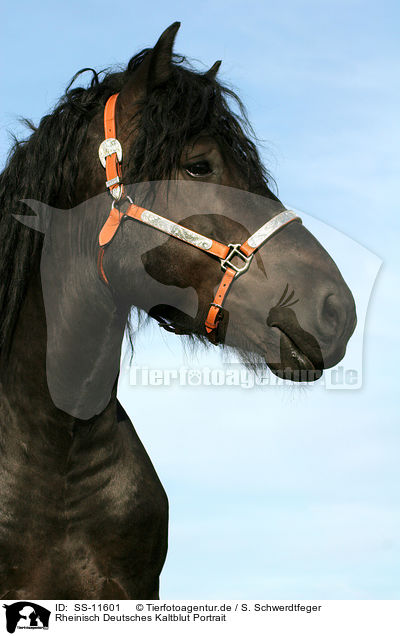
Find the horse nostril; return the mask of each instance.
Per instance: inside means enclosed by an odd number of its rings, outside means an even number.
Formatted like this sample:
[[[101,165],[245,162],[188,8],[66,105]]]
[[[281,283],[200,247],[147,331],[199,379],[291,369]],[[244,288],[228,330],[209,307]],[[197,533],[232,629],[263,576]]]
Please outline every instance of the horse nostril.
[[[339,299],[332,293],[327,295],[323,304],[322,311],[321,315],[322,321],[326,330],[333,333],[337,330],[340,325],[341,321],[341,307]]]
[[[321,346],[325,368],[329,368],[337,364],[344,356],[347,342],[355,327],[356,321],[356,317],[354,299],[346,286],[336,292],[324,293],[324,297],[319,306],[317,322],[319,335],[319,342]]]

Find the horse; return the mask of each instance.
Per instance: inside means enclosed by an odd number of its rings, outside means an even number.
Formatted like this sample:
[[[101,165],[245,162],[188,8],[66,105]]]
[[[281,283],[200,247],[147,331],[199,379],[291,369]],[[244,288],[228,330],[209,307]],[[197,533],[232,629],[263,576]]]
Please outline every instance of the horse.
[[[136,53],[124,70],[93,73],[87,88],[70,85],[58,104],[24,142],[16,142],[0,180],[1,214],[1,369],[0,405],[1,439],[0,596],[4,599],[157,599],[159,594],[159,578],[167,552],[168,499],[152,464],[117,396],[119,359],[125,327],[133,307],[176,334],[196,342],[236,349],[250,365],[255,361],[288,379],[313,380],[342,358],[356,322],[354,299],[333,260],[293,213],[286,210],[274,192],[271,177],[263,165],[246,115],[236,94],[217,79],[219,61],[206,72],[198,72],[172,50],[179,23],[173,23],[152,47]],[[190,302],[180,295],[191,291]],[[37,213],[27,215],[27,205]]]

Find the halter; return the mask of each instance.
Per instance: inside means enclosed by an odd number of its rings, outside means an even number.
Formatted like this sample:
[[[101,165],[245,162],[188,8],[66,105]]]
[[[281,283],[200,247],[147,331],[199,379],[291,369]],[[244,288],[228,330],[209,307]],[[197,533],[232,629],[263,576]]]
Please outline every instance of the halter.
[[[153,212],[134,204],[132,200],[125,192],[122,180],[122,147],[116,136],[115,110],[118,94],[114,94],[107,101],[104,113],[105,140],[99,146],[99,158],[106,171],[106,185],[113,199],[110,213],[99,234],[98,271],[101,280],[109,287],[109,282],[104,271],[103,262],[105,248],[110,244],[124,219],[129,218],[141,222],[190,245],[219,259],[223,276],[209,309],[205,323],[206,334],[211,342],[218,345],[218,326],[221,321],[223,305],[233,281],[249,269],[254,253],[272,236],[283,227],[294,221],[302,222],[299,216],[289,210],[284,210],[263,225],[242,244],[224,244],[191,230]],[[129,202],[129,206],[125,212],[121,212],[116,206],[125,199]],[[241,266],[232,262],[236,256],[242,261]]]

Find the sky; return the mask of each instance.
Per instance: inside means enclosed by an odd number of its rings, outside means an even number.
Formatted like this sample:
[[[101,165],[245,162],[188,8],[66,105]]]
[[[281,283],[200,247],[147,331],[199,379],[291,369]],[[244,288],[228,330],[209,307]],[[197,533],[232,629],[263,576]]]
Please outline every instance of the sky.
[[[398,69],[400,8],[397,2],[346,1],[226,2],[119,2],[114,15],[104,0],[52,4],[46,0],[42,3],[18,2],[18,18],[12,5],[3,7],[1,26],[1,153],[3,161],[10,143],[8,131],[23,132],[17,117],[30,117],[36,122],[53,107],[74,73],[84,66],[99,69],[126,62],[139,49],[153,45],[163,30],[176,19],[182,22],[175,49],[194,59],[200,71],[222,58],[221,78],[236,88],[248,108],[250,119],[260,140],[262,157],[278,183],[280,199],[305,215],[309,227],[333,255],[356,298],[360,322],[341,367],[360,371],[360,388],[280,387],[135,386],[123,359],[119,394],[158,472],[170,500],[170,549],[160,583],[162,598],[377,599],[399,598],[400,545],[398,391],[399,231],[398,192],[400,134]],[[155,327],[138,334],[134,364],[140,368],[222,368],[217,350],[189,357],[175,336],[168,336]],[[211,422],[209,412],[218,414]]]

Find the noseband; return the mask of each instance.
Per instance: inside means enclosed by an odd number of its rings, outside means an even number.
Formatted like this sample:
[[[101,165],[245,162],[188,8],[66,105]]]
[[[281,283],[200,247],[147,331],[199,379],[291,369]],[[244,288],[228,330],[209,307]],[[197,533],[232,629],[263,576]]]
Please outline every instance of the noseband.
[[[97,265],[100,278],[109,287],[109,282],[104,271],[103,262],[105,248],[111,243],[123,220],[127,218],[136,220],[184,242],[220,260],[221,269],[224,273],[221,282],[211,303],[205,322],[205,333],[213,344],[219,344],[218,329],[221,320],[224,301],[234,280],[247,271],[256,251],[281,228],[294,221],[302,222],[299,216],[289,210],[284,210],[263,225],[242,244],[224,244],[195,232],[151,211],[135,205],[130,197],[126,195],[122,181],[122,147],[116,136],[115,110],[118,94],[114,94],[107,101],[104,113],[105,140],[99,146],[99,158],[106,171],[106,186],[113,198],[111,211],[99,234],[99,248]],[[130,205],[123,213],[117,206],[126,199]],[[237,265],[237,259],[241,261],[241,265]],[[232,261],[236,258],[236,264]]]

